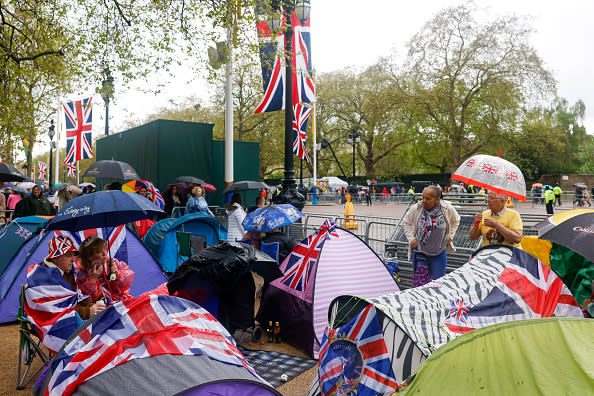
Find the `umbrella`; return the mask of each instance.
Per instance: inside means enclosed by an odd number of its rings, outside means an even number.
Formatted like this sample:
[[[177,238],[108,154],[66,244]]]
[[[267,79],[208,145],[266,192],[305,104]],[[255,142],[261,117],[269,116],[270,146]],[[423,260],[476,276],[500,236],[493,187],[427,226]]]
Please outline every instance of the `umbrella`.
[[[0,162],[0,182],[21,181],[25,181],[26,177],[14,167],[5,163]]]
[[[22,188],[23,187],[12,185],[14,184],[7,183],[5,184],[4,185],[5,189],[8,188],[12,189],[12,190],[17,192],[20,193],[27,193],[26,189]]]
[[[192,176],[180,176],[176,178],[176,181],[191,184],[199,184],[197,185],[207,184],[205,181],[199,178]]]
[[[582,182],[579,182],[572,185],[575,187],[584,188],[587,188],[587,185],[586,184]]]
[[[94,187],[92,188],[96,188],[96,185],[92,183],[88,182],[83,182],[85,183],[81,183],[77,185],[81,188],[83,188],[89,186]]]
[[[37,185],[33,182],[23,182],[19,184],[20,187],[26,189],[30,189]]]
[[[142,188],[145,188],[150,195],[151,201],[157,205],[161,209],[163,209],[165,204],[162,196],[160,192],[150,181],[139,179],[127,183],[122,186],[122,191],[129,192],[134,192],[138,191]]]
[[[230,185],[225,188],[224,193],[225,194],[232,192],[235,192],[248,190],[252,190],[271,189],[268,185],[262,182],[246,181],[240,181]]]
[[[96,162],[88,168],[83,177],[108,178],[122,180],[130,180],[139,179],[139,176],[132,166],[125,162],[110,160],[102,160]]]
[[[278,228],[292,224],[305,215],[291,204],[280,204],[278,205],[272,205],[257,209],[246,216],[243,221],[242,224],[245,230],[264,232],[268,232]]]
[[[548,240],[568,248],[581,255],[589,261],[594,262],[594,211],[579,214],[562,222],[556,226],[550,229],[540,236],[540,239]]]
[[[210,191],[216,191],[216,189],[213,185],[206,183],[201,185],[205,190]]]
[[[542,221],[534,225],[533,228],[539,230],[539,235],[542,235],[553,228],[565,221],[575,216],[585,213],[589,213],[594,212],[594,209],[574,209],[558,213],[554,215],[549,217]]]
[[[105,227],[111,227],[153,217],[164,212],[142,196],[117,190],[97,192],[93,194],[83,195],[69,201],[47,225],[47,230],[66,230],[72,232],[94,228]]]
[[[543,187],[543,184],[541,183],[533,183],[531,187],[533,188],[536,187]]]
[[[138,191],[142,188],[144,188],[148,190],[148,186],[144,181],[140,180],[133,180],[131,181],[126,183],[122,185],[122,191],[127,192],[133,192],[133,193]]]
[[[66,183],[61,183],[57,188],[56,186],[55,191],[58,192],[66,188],[67,187],[72,185],[71,183],[65,182]]]
[[[523,174],[518,167],[510,162],[498,157],[487,155],[474,155],[462,164],[450,178],[469,184],[488,189],[496,193],[501,194],[526,202],[526,188]]]

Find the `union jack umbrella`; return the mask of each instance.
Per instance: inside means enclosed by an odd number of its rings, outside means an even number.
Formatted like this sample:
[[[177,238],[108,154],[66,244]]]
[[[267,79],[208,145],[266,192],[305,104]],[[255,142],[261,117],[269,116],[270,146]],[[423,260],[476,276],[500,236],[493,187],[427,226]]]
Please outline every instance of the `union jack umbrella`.
[[[526,199],[526,187],[523,174],[517,166],[510,162],[502,158],[488,155],[475,155],[466,160],[458,168],[451,178],[457,180],[461,181],[467,184],[485,188],[496,193],[518,199],[525,203]]]
[[[309,117],[312,111],[311,107],[299,103],[293,106],[294,113],[293,126],[293,150],[294,154],[310,163],[312,163],[306,151],[305,145],[307,137],[307,125]]]
[[[64,103],[63,108],[65,114],[67,143],[66,154],[64,162],[65,164],[93,157],[92,146],[92,96],[84,99]]]
[[[45,177],[47,172],[47,164],[42,162],[38,162],[38,168],[39,178],[38,176],[39,181],[45,181]]]

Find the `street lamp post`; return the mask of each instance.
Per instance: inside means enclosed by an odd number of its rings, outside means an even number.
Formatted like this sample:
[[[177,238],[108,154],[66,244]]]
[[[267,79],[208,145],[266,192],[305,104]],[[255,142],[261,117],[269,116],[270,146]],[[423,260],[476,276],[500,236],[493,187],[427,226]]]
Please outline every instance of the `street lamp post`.
[[[52,173],[53,155],[53,149],[54,145],[53,138],[55,134],[55,130],[54,121],[52,118],[51,123],[48,131],[48,135],[50,139],[50,146],[49,167],[49,184],[48,182],[50,194],[53,190],[52,185],[52,179],[53,171]]]
[[[355,175],[356,167],[355,160],[356,162],[355,153],[355,148],[356,144],[360,142],[360,136],[354,128],[353,131],[348,137],[348,143],[353,145],[352,146],[352,164],[353,170],[352,175],[352,183],[354,186],[355,182]]]
[[[102,82],[102,88],[101,95],[104,101],[105,105],[105,136],[109,136],[109,105],[112,95],[114,87],[114,79],[111,74],[109,67],[104,68],[104,74],[105,78]]]
[[[305,21],[309,17],[310,9],[310,0],[298,0],[297,4],[292,0],[284,0],[279,3],[283,8],[283,12],[285,20],[285,31],[284,35],[285,53],[285,141],[284,177],[282,180],[282,190],[278,199],[282,203],[289,203],[301,210],[305,204],[305,199],[303,195],[297,191],[294,166],[293,151],[293,121],[292,80],[292,61],[291,63],[293,29],[291,20],[291,16],[295,10],[297,15],[301,21]],[[273,25],[280,20],[280,18],[273,18],[271,22],[274,32],[278,29]]]

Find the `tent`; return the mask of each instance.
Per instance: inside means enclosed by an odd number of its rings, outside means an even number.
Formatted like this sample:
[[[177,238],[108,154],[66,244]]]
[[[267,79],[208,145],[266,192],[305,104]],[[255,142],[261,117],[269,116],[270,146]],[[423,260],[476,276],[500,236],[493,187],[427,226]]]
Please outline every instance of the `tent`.
[[[556,394],[576,395],[581,394],[591,394],[594,387],[594,355],[591,347],[594,343],[594,321],[585,319],[561,318],[548,318],[503,323],[483,328],[460,337],[439,349],[424,362],[415,375],[403,389],[402,395],[436,394],[458,394],[462,395],[481,394],[513,395]]]
[[[8,223],[0,229],[0,252],[3,252],[0,256],[0,275],[4,273],[14,256],[24,244],[34,237],[44,226],[49,221],[47,217],[33,216],[28,216],[26,217],[18,218]]]
[[[152,290],[167,281],[158,262],[150,253],[134,233],[127,230],[125,226],[89,230],[73,233],[62,231],[39,232],[34,233],[12,258],[6,269],[0,276],[0,323],[15,321],[19,304],[18,300],[21,285],[26,281],[26,269],[31,265],[41,262],[48,254],[48,242],[56,233],[72,237],[77,247],[88,236],[97,234],[105,240],[109,235],[111,255],[126,262],[135,273],[134,280],[130,291],[133,296],[137,296],[147,291]]]
[[[346,325],[371,303],[376,309],[384,340],[390,359],[395,381],[401,382],[414,373],[428,356],[452,339],[476,329],[503,322],[545,317],[560,316],[582,318],[582,313],[571,293],[558,276],[540,261],[520,249],[504,245],[489,245],[478,250],[468,263],[453,272],[423,286],[396,293],[365,299],[345,295],[334,300],[329,309],[331,329]],[[318,390],[315,383],[308,395],[317,394]]]
[[[327,220],[325,224],[331,227],[323,226],[298,244],[282,263],[280,268],[284,275],[270,283],[262,298],[260,309],[256,319],[262,324],[279,321],[281,329],[281,335],[284,340],[297,346],[310,355],[316,357],[327,321],[327,313],[330,302],[336,297],[343,294],[351,294],[364,297],[372,297],[399,291],[398,287],[392,276],[382,261],[371,248],[355,235],[344,229],[337,227]]]
[[[333,176],[326,176],[328,177],[323,177],[318,180],[320,180],[324,182],[328,182],[328,186],[334,190],[343,187],[347,187],[348,183],[345,181],[337,177]]]
[[[189,257],[179,254],[179,245],[177,239],[177,233],[181,232],[204,237],[206,245],[206,247],[227,239],[227,229],[215,219],[209,216],[197,213],[185,215],[179,218],[170,218],[162,220],[153,225],[145,235],[144,242],[147,247],[158,259],[162,267],[163,271],[171,272],[175,272],[176,268]]]
[[[115,304],[83,324],[66,343],[51,362],[34,387],[34,395],[120,395],[124,394],[151,395],[222,395],[247,394],[259,396],[281,395],[256,373],[238,349],[230,335],[213,316],[199,306],[187,300],[171,296],[157,295],[145,295]]]

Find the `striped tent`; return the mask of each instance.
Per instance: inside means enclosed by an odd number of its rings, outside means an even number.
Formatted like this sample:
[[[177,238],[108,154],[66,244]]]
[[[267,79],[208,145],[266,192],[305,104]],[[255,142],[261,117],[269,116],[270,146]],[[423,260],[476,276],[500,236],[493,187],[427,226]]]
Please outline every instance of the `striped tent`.
[[[479,249],[467,263],[455,271],[424,286],[382,296],[362,299],[351,295],[341,296],[333,301],[330,307],[330,329],[346,325],[371,303],[376,308],[379,324],[382,328],[386,347],[391,360],[394,377],[397,382],[402,382],[416,371],[424,360],[442,345],[459,336],[480,328],[499,323],[519,320],[557,316],[564,317],[583,317],[580,308],[569,290],[558,276],[540,261],[520,249],[502,245],[491,245]],[[315,378],[308,395],[320,394],[319,386]],[[324,367],[320,367],[320,377],[324,376]]]
[[[262,325],[271,321],[280,323],[281,335],[284,340],[297,346],[310,355],[317,358],[320,344],[328,323],[328,308],[333,299],[345,293],[369,298],[399,291],[398,286],[383,262],[369,246],[355,235],[344,229],[337,227],[327,219],[322,227],[299,243],[279,267],[285,276],[272,281],[263,296],[257,319]]]

